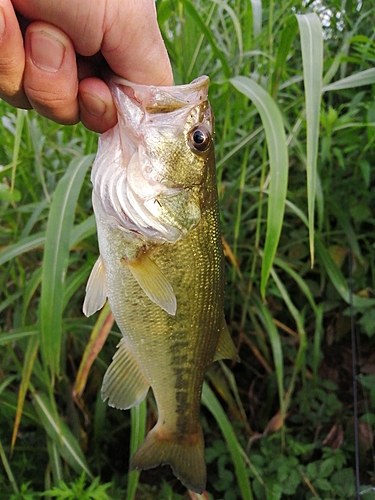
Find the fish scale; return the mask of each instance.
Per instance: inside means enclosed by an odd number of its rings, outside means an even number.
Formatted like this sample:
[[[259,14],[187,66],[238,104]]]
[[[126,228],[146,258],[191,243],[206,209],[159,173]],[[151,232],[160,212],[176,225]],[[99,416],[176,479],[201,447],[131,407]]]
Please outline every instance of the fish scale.
[[[132,458],[131,468],[144,469],[167,463],[186,487],[200,493],[205,490],[206,476],[203,434],[199,420],[199,412],[204,374],[214,360],[226,358],[237,359],[237,354],[228,332],[223,311],[224,292],[223,253],[221,244],[213,137],[213,118],[207,97],[208,77],[202,77],[187,85],[172,87],[146,87],[115,78],[111,85],[119,116],[119,124],[100,138],[98,154],[92,172],[94,210],[97,223],[100,255],[88,282],[84,311],[88,315],[99,309],[107,298],[123,337],[103,380],[102,395],[112,407],[126,409],[140,403],[151,386],[158,408],[158,421]]]

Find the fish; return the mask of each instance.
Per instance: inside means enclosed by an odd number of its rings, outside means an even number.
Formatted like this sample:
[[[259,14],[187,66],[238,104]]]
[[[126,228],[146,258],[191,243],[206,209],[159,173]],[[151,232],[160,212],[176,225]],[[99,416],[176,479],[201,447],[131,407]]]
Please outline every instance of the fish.
[[[141,470],[169,464],[177,478],[191,491],[202,493],[206,486],[206,472],[204,440],[199,414],[204,374],[214,361],[220,359],[238,360],[237,352],[228,330],[224,315],[224,261],[220,229],[214,146],[214,118],[208,98],[209,77],[203,75],[186,85],[166,86],[151,86],[136,84],[115,76],[109,82],[117,110],[118,124],[100,137],[91,177],[93,189],[92,199],[98,233],[99,255],[88,280],[83,308],[84,315],[90,316],[108,302],[122,335],[113,359],[104,376],[101,396],[114,408],[128,409],[141,403],[151,387],[157,405],[158,420],[131,459],[130,469]]]

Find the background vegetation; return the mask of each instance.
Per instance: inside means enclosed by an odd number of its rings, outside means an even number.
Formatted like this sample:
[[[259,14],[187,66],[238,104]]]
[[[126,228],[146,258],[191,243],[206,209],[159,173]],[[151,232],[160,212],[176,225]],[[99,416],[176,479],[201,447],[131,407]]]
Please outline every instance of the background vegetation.
[[[375,422],[375,150],[375,8],[369,0],[330,0],[328,9],[321,1],[158,0],[159,21],[173,65],[176,83],[185,83],[204,73],[211,77],[210,99],[216,115],[217,172],[227,270],[226,316],[242,361],[239,365],[216,363],[208,373],[203,395],[202,418],[206,438],[208,473],[207,499],[355,498],[354,412],[357,407],[361,499],[375,498],[375,479],[373,437]],[[64,127],[0,103],[2,121],[0,147],[1,178],[0,183],[0,294],[0,490],[6,499],[56,498],[79,499],[179,499],[189,495],[167,468],[127,474],[128,456],[156,420],[153,399],[128,413],[108,408],[100,399],[101,380],[120,336],[108,308],[89,320],[81,313],[85,284],[98,253],[92,212],[89,173],[98,138],[81,126]],[[350,327],[357,333],[358,405],[353,403]]]

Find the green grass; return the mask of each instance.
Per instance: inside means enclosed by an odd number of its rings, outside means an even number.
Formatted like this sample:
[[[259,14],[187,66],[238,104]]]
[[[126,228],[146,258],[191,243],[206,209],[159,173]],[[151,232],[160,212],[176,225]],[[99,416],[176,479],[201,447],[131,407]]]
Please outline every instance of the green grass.
[[[279,2],[158,0],[159,23],[173,64],[176,83],[185,83],[204,73],[211,77],[210,98],[215,113],[217,170],[227,274],[225,314],[242,362],[236,365],[217,363],[209,371],[203,394],[202,416],[207,450],[208,478],[207,499],[354,498],[352,415],[349,345],[350,301],[348,253],[353,255],[353,304],[361,351],[361,366],[371,366],[370,354],[374,350],[375,262],[375,203],[373,154],[375,139],[374,9],[368,4],[348,3],[344,14],[339,3],[333,1],[329,11],[298,7],[294,1]],[[166,467],[144,473],[127,472],[129,456],[155,421],[155,405],[152,398],[130,413],[108,408],[100,399],[100,384],[120,335],[107,310],[87,320],[82,313],[85,284],[98,252],[92,211],[89,172],[98,137],[81,126],[63,127],[0,102],[1,126],[0,235],[0,459],[0,488],[8,498],[35,498],[37,493],[49,491],[47,498],[74,498],[181,499],[186,492]],[[363,499],[375,498],[371,432],[375,432],[375,402],[370,370],[360,375],[359,409],[361,425],[360,462]]]

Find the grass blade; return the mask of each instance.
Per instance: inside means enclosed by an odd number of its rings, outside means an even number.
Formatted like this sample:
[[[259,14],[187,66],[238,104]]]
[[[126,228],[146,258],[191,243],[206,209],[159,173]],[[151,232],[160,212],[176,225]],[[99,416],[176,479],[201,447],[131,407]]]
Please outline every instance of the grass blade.
[[[31,236],[27,237],[16,243],[6,248],[0,252],[0,265],[2,265],[10,260],[19,256],[29,251],[39,248],[43,247],[45,240],[45,233],[38,233]]]
[[[371,68],[347,77],[325,86],[322,89],[323,92],[327,91],[349,89],[365,85],[370,85],[375,83],[375,68]]]
[[[279,402],[282,413],[283,419],[285,415],[284,402],[284,382],[283,359],[283,352],[279,333],[274,323],[270,312],[261,300],[254,293],[254,299],[256,303],[257,311],[259,317],[269,335],[272,351],[279,396]]]
[[[7,475],[10,483],[12,486],[14,493],[19,493],[19,490],[13,474],[8,460],[5,453],[1,440],[0,441],[0,457]]]
[[[146,428],[147,404],[145,398],[138,406],[131,408],[131,432],[130,455],[131,458],[145,438]],[[140,471],[131,471],[128,475],[128,480],[126,500],[131,500],[135,499],[135,495],[139,480]]]
[[[73,397],[76,398],[81,396],[84,390],[89,372],[92,365],[95,360],[96,359],[106,340],[114,322],[114,318],[111,312],[109,304],[107,302],[102,310],[96,323],[93,329],[88,343],[83,354],[82,359],[77,374],[73,390]]]
[[[54,441],[48,437],[47,440],[47,447],[50,459],[50,463],[53,476],[55,485],[58,485],[60,481],[62,481],[64,477],[62,467],[60,454],[58,449]]]
[[[279,43],[272,75],[271,86],[271,92],[273,97],[275,98],[277,94],[279,85],[281,80],[287,59],[290,54],[290,50],[298,29],[296,21],[294,16],[290,16],[286,21],[285,26],[281,34],[280,42]]]
[[[23,410],[26,394],[28,389],[31,376],[34,364],[39,348],[39,339],[37,336],[33,336],[29,339],[26,351],[23,366],[22,377],[18,395],[16,415],[15,418],[11,442],[11,451],[13,451],[17,436]]]
[[[92,215],[86,219],[82,222],[74,227],[71,233],[71,238],[70,245],[71,247],[75,246],[83,240],[96,233],[96,226],[95,217],[96,216]]]
[[[241,25],[238,18],[233,9],[229,6],[227,1],[221,0],[210,0],[220,6],[224,10],[225,10],[231,19],[233,24],[234,30],[236,34],[237,40],[235,44],[238,48],[239,52],[238,65],[239,67],[241,65],[243,57],[243,41]]]
[[[266,240],[265,243],[261,275],[261,293],[264,298],[265,295],[265,289],[272,265],[278,244],[282,227],[284,213],[288,179],[288,155],[286,137],[281,113],[275,102],[267,92],[259,85],[254,81],[246,77],[238,76],[230,80],[235,88],[252,100],[258,111],[262,120],[266,136],[270,167],[270,178],[268,206]]]
[[[209,27],[207,27],[193,3],[189,0],[180,0],[189,15],[194,21],[206,38],[212,49],[213,54],[219,59],[222,65],[225,76],[229,78],[231,74],[231,71],[225,56],[218,48],[214,38],[212,32]]]
[[[53,406],[51,402],[45,394],[36,392],[33,392],[33,404],[42,424],[48,435],[55,444],[61,455],[72,468],[78,473],[85,472],[91,479],[93,477],[89,469],[84,456],[80,448],[76,439],[67,426],[62,420]]]
[[[12,159],[12,165],[11,188],[12,193],[14,189],[16,170],[18,161],[20,145],[21,143],[22,133],[26,111],[18,108],[17,113],[16,128],[15,132],[14,145]]]
[[[253,27],[253,35],[254,39],[258,37],[260,35],[262,27],[262,1],[260,0],[250,0],[251,2],[252,9]]]
[[[212,414],[219,426],[228,447],[234,466],[239,488],[241,492],[242,498],[249,500],[253,499],[251,488],[247,471],[245,466],[243,457],[245,453],[238,441],[236,435],[230,422],[218,400],[213,392],[208,385],[204,382],[202,396],[202,402]]]
[[[316,238],[316,247],[320,261],[324,267],[334,287],[346,303],[350,305],[350,293],[348,284],[343,275],[340,269],[336,264],[327,250],[319,238]],[[354,307],[361,309],[375,306],[375,299],[366,298],[353,294],[352,298]]]
[[[323,64],[323,36],[321,23],[319,18],[316,14],[296,15],[300,32],[302,56],[305,93],[307,148],[306,168],[307,172],[307,187],[308,207],[309,233],[311,265],[314,266],[314,224],[316,192],[317,162],[318,150],[321,96]]]
[[[22,331],[16,331],[8,333],[1,333],[0,336],[0,346],[8,343],[11,342],[17,341],[27,337],[33,336],[37,336],[39,332],[36,328],[30,327],[31,328],[27,328],[20,330]]]
[[[39,233],[23,238],[18,242],[7,247],[0,252],[0,265],[1,265],[21,255],[30,251],[35,250],[44,246],[46,238],[45,232],[39,232]],[[74,227],[71,233],[70,246],[73,246],[96,232],[95,217],[92,215],[83,222]]]
[[[307,339],[304,324],[303,314],[300,313],[292,301],[286,288],[274,269],[271,269],[271,274],[290,313],[293,317],[296,323],[298,335],[299,335],[299,346],[296,358],[294,364],[292,374],[290,378],[289,383],[284,399],[284,407],[282,413],[281,411],[282,420],[289,407],[294,389],[297,376],[299,372],[304,366],[307,343]]]
[[[52,377],[59,372],[59,363],[62,331],[61,326],[63,307],[63,293],[66,269],[68,264],[70,238],[73,225],[76,204],[86,172],[93,160],[93,155],[72,160],[66,173],[59,183],[54,194],[47,225],[43,267],[41,295],[39,314],[41,349],[45,365],[49,367]]]

